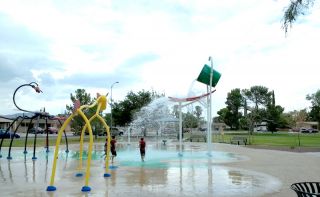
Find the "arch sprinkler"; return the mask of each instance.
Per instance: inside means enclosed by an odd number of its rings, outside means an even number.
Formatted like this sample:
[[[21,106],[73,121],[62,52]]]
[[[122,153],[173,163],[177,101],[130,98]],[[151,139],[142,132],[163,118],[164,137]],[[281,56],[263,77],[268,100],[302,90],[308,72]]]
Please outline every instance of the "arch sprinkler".
[[[86,128],[89,133],[89,141],[88,156],[86,168],[85,179],[85,184],[82,188],[81,192],[88,192],[92,190],[89,186],[90,168],[92,155],[93,139],[92,129],[91,125],[91,121],[96,118],[103,124],[106,130],[108,141],[107,151],[106,162],[104,177],[110,177],[109,168],[110,136],[109,127],[99,113],[106,109],[107,100],[106,96],[102,96],[99,94],[97,94],[97,100],[91,105],[86,105],[80,106],[80,101],[78,100],[74,102],[74,110],[72,114],[68,117],[62,126],[59,130],[54,153],[54,157],[51,177],[50,181],[50,185],[47,187],[47,191],[54,191],[57,189],[54,185],[54,181],[55,175],[58,156],[59,148],[62,132],[70,122],[75,116],[80,115],[85,123],[85,125],[82,129],[80,139],[80,156],[78,170],[82,170],[82,157],[83,147],[84,135]],[[97,107],[96,112],[90,119],[82,112],[86,109],[95,108],[93,107]],[[82,172],[76,174],[76,176],[82,176]]]
[[[36,82],[30,82],[32,83],[23,84],[16,88],[13,94],[13,102],[17,109],[25,113],[14,118],[10,117],[0,116],[2,118],[7,119],[12,121],[8,128],[7,127],[6,133],[9,132],[9,131],[11,127],[14,131],[12,135],[15,136],[18,129],[23,121],[26,120],[30,119],[27,130],[25,140],[24,150],[23,154],[27,154],[26,146],[27,146],[28,135],[30,130],[32,126],[32,122],[35,118],[37,121],[37,126],[38,128],[39,119],[43,117],[46,121],[46,130],[47,134],[46,139],[46,144],[47,152],[49,152],[49,143],[48,128],[47,119],[55,119],[55,118],[44,111],[42,112],[37,112],[24,109],[23,109],[17,105],[16,100],[16,94],[19,89],[23,87],[30,87],[34,89],[36,93],[42,93],[42,91],[39,86]],[[33,149],[33,155],[32,159],[35,160],[37,159],[36,154],[35,156],[36,150],[37,132],[35,132],[34,142]],[[10,142],[8,154],[7,159],[11,160],[12,158],[11,154],[11,150],[14,138],[15,137],[12,137]],[[0,158],[2,157],[1,152],[1,148],[3,143],[4,137],[1,139],[0,146]],[[64,133],[65,134],[67,153],[68,149],[68,143],[66,134]],[[16,122],[18,122],[17,126],[13,129]],[[61,125],[62,125],[60,121],[59,119],[60,126]]]

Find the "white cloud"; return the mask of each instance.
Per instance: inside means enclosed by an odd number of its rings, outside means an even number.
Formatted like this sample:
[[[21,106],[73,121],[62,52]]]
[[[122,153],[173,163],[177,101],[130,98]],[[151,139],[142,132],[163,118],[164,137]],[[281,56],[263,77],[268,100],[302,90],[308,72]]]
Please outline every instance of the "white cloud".
[[[116,81],[121,82],[113,88],[113,96],[115,100],[122,100],[128,91],[148,90],[152,88],[169,96],[187,96],[191,90],[197,93],[206,88],[192,82],[198,75],[203,65],[208,62],[208,56],[213,56],[214,66],[222,75],[221,79],[213,96],[214,112],[223,107],[228,92],[235,88],[249,88],[254,85],[262,85],[275,90],[277,103],[290,110],[308,107],[309,103],[305,99],[305,95],[316,91],[319,87],[317,57],[320,45],[318,37],[320,29],[319,22],[319,10],[314,9],[312,13],[304,17],[294,25],[286,38],[281,27],[281,20],[283,9],[289,1],[252,0],[204,1],[161,1],[157,2],[141,1],[67,1],[31,1],[13,0],[0,2],[0,13],[8,17],[8,23],[14,23],[32,34],[29,45],[31,50],[17,51],[15,46],[9,44],[5,46],[0,45],[0,55],[10,60],[12,79],[6,88],[1,87],[1,101],[6,104],[0,109],[0,114],[11,113],[13,108],[8,99],[12,91],[22,83],[36,80],[47,88],[46,95],[33,102],[33,94],[26,98],[26,102],[36,109],[47,106],[48,111],[52,113],[61,113],[70,100],[69,95],[77,88],[84,88],[94,96],[96,91],[110,92],[110,85]],[[6,36],[22,29],[5,26]],[[24,64],[24,73],[33,73],[28,78],[16,71]],[[19,54],[19,60],[8,56],[8,50]],[[39,43],[33,41],[40,37],[41,48],[34,48],[33,43],[38,47]],[[7,67],[9,63],[0,58],[0,62]],[[38,56],[43,56],[43,60],[39,60]]]

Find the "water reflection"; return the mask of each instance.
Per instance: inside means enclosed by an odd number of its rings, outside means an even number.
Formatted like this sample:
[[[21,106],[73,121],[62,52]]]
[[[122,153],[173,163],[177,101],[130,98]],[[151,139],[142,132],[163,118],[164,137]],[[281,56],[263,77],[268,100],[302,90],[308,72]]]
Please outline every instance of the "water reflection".
[[[48,159],[49,156],[48,151],[45,157],[45,162],[46,160],[45,167],[45,172],[44,181],[48,180],[47,179],[48,171],[48,163],[49,157]]]
[[[67,152],[65,156],[64,169],[67,169],[68,159],[69,152]]]
[[[213,193],[213,176],[212,165],[212,161],[210,157],[208,160],[208,193]]]
[[[5,183],[6,179],[3,172],[1,162],[0,163],[0,175],[3,181],[4,181]]]
[[[32,168],[33,166],[32,170],[33,168],[32,175],[32,179],[34,184],[36,182],[36,178],[34,177],[36,177],[35,168],[36,170],[35,165],[36,160],[32,160]]]
[[[115,186],[116,184],[117,174],[117,170],[110,170],[111,178],[111,182],[112,186]]]
[[[182,179],[183,175],[182,164],[182,159],[180,156],[179,161],[179,170],[180,174],[179,172],[180,176],[179,175],[180,179],[179,182],[180,184],[180,192],[184,191],[183,190],[183,177]]]
[[[11,165],[11,160],[8,160],[8,166],[9,178],[12,184],[13,183],[13,179],[11,167],[10,163]]]
[[[144,168],[142,167],[140,167],[139,174],[139,182],[141,187],[142,185],[142,187],[147,184],[146,174]]]
[[[25,176],[26,183],[28,183],[29,182],[28,177],[27,163],[27,159],[25,154],[24,156],[24,163],[25,173],[24,177]]]
[[[106,196],[139,196],[142,192],[149,195],[162,193],[165,196],[237,196],[239,193],[242,196],[252,196],[253,193],[264,193],[274,190],[279,187],[277,179],[268,175],[251,171],[223,166],[218,160],[237,160],[238,156],[231,154],[218,152],[211,157],[207,157],[205,151],[194,150],[193,148],[185,147],[189,152],[185,152],[184,157],[178,157],[174,147],[168,146],[166,151],[148,149],[145,162],[141,162],[138,148],[133,146],[131,150],[120,150],[116,161],[118,168],[110,170],[111,178],[102,178],[103,169],[102,165],[104,161],[102,156],[103,152],[97,146],[92,155],[97,159],[92,161],[92,172],[89,184],[93,190],[88,196],[98,196],[103,193]],[[55,193],[46,193],[45,189],[49,180],[52,168],[51,163],[53,154],[39,154],[38,160],[31,161],[29,157],[25,155],[23,160],[19,161],[11,160],[0,160],[0,187],[6,186],[6,193],[1,193],[1,196],[14,196],[14,192],[20,192],[18,196],[23,196],[24,192],[27,191],[35,196],[86,196],[79,191],[83,185],[83,179],[73,177],[77,170],[77,162],[76,156],[80,152],[70,151],[69,154],[61,153],[57,166],[56,179],[58,191]],[[159,144],[159,148],[163,147]]]
[[[243,181],[242,182],[242,178],[243,176],[241,172],[237,170],[238,171],[234,170],[236,171],[229,171],[228,173],[229,177],[232,181],[233,184],[237,185],[241,185]]]

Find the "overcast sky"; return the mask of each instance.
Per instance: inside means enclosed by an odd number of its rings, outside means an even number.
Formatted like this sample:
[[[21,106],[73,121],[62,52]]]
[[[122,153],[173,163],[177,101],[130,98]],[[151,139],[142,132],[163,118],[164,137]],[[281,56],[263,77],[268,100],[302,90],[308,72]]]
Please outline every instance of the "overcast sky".
[[[119,80],[113,87],[113,99],[119,101],[124,99],[128,91],[153,90],[168,96],[185,97],[193,92],[205,91],[205,86],[195,81],[205,63],[209,64],[208,57],[212,56],[215,70],[219,71],[222,75],[213,97],[213,115],[225,105],[227,93],[236,88],[244,89],[256,85],[261,85],[275,91],[276,102],[288,111],[297,110],[309,107],[311,103],[305,99],[307,94],[314,93],[319,89],[320,13],[319,4],[315,5],[311,13],[300,18],[286,36],[281,28],[281,21],[284,9],[288,4],[289,0],[211,0],[163,0],[159,1],[137,0],[133,1],[125,0],[112,1],[108,0],[27,0],[0,0],[0,115],[17,113],[12,101],[12,94],[19,85],[33,81],[38,82],[44,94],[37,94],[30,88],[22,88],[17,95],[17,104],[34,112],[43,107],[51,114],[64,113],[66,103],[71,105],[70,94],[79,88],[84,88],[93,96],[98,92],[104,94],[110,91],[110,85]]]

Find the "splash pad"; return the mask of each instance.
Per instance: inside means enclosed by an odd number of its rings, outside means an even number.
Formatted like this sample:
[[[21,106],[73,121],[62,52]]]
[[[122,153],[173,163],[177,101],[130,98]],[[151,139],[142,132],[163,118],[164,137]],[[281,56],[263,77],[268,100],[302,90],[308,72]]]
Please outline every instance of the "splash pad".
[[[161,143],[147,141],[148,146],[145,161],[141,163],[138,150],[135,145],[118,149],[118,155],[115,161],[117,167],[108,166],[109,155],[104,159],[103,143],[93,145],[92,132],[90,124],[91,120],[83,116],[81,107],[76,107],[76,110],[72,116],[78,114],[85,120],[85,126],[82,131],[80,145],[72,145],[69,153],[60,151],[58,147],[61,139],[62,131],[59,131],[55,153],[37,151],[38,161],[28,159],[28,155],[16,156],[17,160],[13,161],[7,160],[0,160],[0,185],[7,188],[1,193],[5,196],[41,196],[45,195],[68,196],[80,196],[89,191],[91,196],[155,196],[251,196],[255,194],[268,194],[278,189],[280,184],[278,180],[266,174],[237,168],[228,167],[224,164],[238,162],[249,158],[227,152],[210,151],[209,158],[207,153],[208,149],[205,144],[189,143],[181,144],[181,126],[179,127],[180,133],[180,143],[170,142],[165,145]],[[89,130],[90,137],[89,150],[83,151],[83,134],[85,129]],[[211,87],[216,85],[217,80],[212,81],[213,71],[204,77],[210,76],[207,94],[211,97]],[[75,175],[79,173],[79,166],[82,166],[82,160],[87,161],[85,177]],[[98,109],[95,118],[100,119],[99,112],[105,108],[105,102],[98,102]],[[105,170],[110,178],[106,178],[99,173]],[[101,121],[104,125],[110,140],[109,127]],[[80,192],[78,188],[85,179],[85,185]],[[89,177],[93,190],[88,186]],[[49,175],[50,170],[52,174],[49,182]],[[54,177],[57,181],[53,187]],[[52,193],[58,186],[60,189]],[[48,185],[47,192],[43,189]],[[19,150],[14,150],[13,155]]]
[[[250,158],[232,153],[213,151],[211,157],[206,156],[206,144],[202,143],[186,143],[184,146],[184,156],[180,158],[177,154],[179,150],[176,144],[171,144],[165,147],[156,143],[149,142],[147,149],[145,162],[141,163],[137,147],[132,147],[128,150],[126,144],[119,145],[118,154],[115,163],[119,168],[110,169],[111,178],[105,179],[101,174],[105,167],[105,161],[103,157],[103,144],[97,144],[93,146],[92,154],[90,182],[92,189],[89,196],[123,196],[127,195],[134,196],[240,196],[256,196],[256,194],[267,194],[278,189],[280,184],[277,179],[266,174],[258,172],[245,170],[240,168],[229,167],[225,164],[244,161]],[[1,193],[5,196],[41,196],[52,195],[52,193],[44,190],[49,181],[52,168],[53,152],[46,153],[45,150],[37,151],[38,159],[34,161],[24,157],[20,150],[14,150],[13,153],[15,160],[0,160],[0,187],[4,187]],[[54,196],[80,196],[84,194],[77,188],[84,182],[84,177],[76,177],[78,162],[79,164],[79,145],[70,145],[70,150],[68,154],[63,151],[59,151],[59,157],[56,176],[56,185],[59,189],[54,192]],[[83,161],[88,159],[88,151],[83,151]]]

